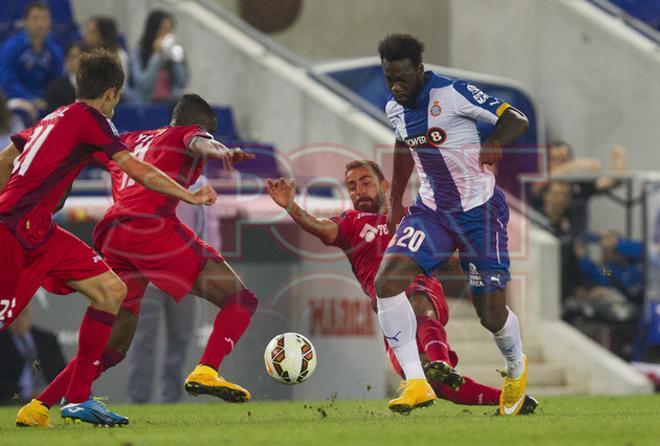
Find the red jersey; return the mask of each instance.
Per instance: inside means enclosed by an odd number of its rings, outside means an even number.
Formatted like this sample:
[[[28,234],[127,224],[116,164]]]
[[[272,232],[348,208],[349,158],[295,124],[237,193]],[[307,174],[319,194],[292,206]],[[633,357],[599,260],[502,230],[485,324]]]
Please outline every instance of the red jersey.
[[[198,136],[211,138],[210,134],[198,126],[170,126],[159,129],[139,131],[122,134],[121,139],[129,148],[137,158],[158,168],[182,186],[186,188],[195,183],[200,176],[203,166],[203,159],[190,151],[189,147],[193,139]],[[112,184],[114,204],[107,210],[103,218],[94,229],[95,238],[116,221],[138,218],[150,218],[159,217],[176,218],[176,210],[179,200],[148,189],[133,180],[120,170],[112,160],[96,157],[98,161],[105,162],[112,176]]]
[[[75,178],[94,152],[101,151],[109,158],[118,152],[126,149],[110,120],[95,109],[81,102],[75,102],[54,111],[32,127],[15,134],[11,138],[15,146],[21,153],[14,163],[13,171],[7,183],[0,193],[0,222],[12,230],[17,238],[26,249],[34,249],[44,244],[52,234],[55,226],[52,220],[53,211]]]
[[[392,237],[386,225],[387,216],[353,210],[348,210],[338,217],[332,218],[338,225],[338,236],[332,245],[340,248],[344,251],[350,262],[354,273],[365,293],[373,299],[377,298],[374,286],[375,277],[384,254]]]

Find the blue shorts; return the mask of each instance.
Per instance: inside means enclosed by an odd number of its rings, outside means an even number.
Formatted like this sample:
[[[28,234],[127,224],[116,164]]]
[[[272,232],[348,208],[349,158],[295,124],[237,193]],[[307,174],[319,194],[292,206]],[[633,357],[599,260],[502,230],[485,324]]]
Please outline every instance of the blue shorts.
[[[474,294],[484,294],[496,289],[503,289],[510,278],[509,265],[507,225],[509,220],[509,212],[504,195],[499,188],[495,188],[495,193],[487,202],[466,212],[451,212],[435,211],[420,203],[411,206],[408,214],[402,220],[385,254],[402,254],[411,258],[422,270],[425,274],[430,275],[458,249],[462,267],[467,276],[469,286]]]

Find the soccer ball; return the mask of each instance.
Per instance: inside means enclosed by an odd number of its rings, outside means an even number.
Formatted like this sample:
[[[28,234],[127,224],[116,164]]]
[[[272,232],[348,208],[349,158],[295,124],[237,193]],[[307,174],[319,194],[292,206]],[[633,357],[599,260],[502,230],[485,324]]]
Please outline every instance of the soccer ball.
[[[301,383],[311,376],[315,369],[317,361],[315,349],[309,340],[300,334],[294,333],[285,333],[277,336],[272,339],[267,346],[264,354],[264,358],[267,371],[270,376],[279,382],[285,384],[296,384]]]

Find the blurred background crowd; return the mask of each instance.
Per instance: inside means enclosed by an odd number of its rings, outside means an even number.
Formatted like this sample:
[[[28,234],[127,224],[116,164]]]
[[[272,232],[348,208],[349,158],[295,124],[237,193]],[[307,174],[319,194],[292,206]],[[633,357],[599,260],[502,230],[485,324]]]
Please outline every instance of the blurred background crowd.
[[[5,143],[8,134],[30,123],[62,105],[72,102],[75,98],[75,77],[78,65],[78,59],[83,52],[102,47],[116,54],[124,68],[126,79],[122,101],[129,102],[151,101],[156,102],[175,102],[188,83],[189,74],[184,49],[177,43],[175,18],[163,11],[155,10],[147,17],[139,43],[135,48],[128,48],[114,18],[100,15],[91,17],[79,26],[75,23],[70,4],[66,1],[13,1],[3,7],[3,24],[0,28],[0,89],[0,130]]]

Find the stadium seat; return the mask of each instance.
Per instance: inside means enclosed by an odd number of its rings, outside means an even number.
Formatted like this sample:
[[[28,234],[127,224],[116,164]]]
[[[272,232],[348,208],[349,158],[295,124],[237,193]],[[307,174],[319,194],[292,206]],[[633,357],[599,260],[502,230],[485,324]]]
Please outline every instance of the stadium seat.
[[[230,107],[218,106],[214,106],[213,108],[216,114],[218,121],[217,129],[215,135],[217,139],[235,140],[240,138],[235,125],[233,113]]]
[[[609,1],[622,9],[632,16],[646,23],[656,29],[660,29],[660,0],[611,0]]]
[[[660,300],[650,300],[647,304],[643,317],[640,321],[640,327],[633,357],[633,361],[642,361],[646,352],[652,347],[660,346]]]
[[[115,110],[115,114],[112,120],[119,132],[124,132],[159,128],[169,124],[171,117],[171,106],[165,104],[155,103],[130,103],[118,105]]]
[[[139,130],[152,129],[168,125],[171,119],[172,106],[168,104],[158,103],[128,103],[121,104],[116,108],[113,122],[119,131],[123,132]],[[218,126],[214,136],[219,139],[234,140],[240,138],[235,128],[233,114],[231,108],[223,106],[214,106],[213,108],[216,113],[218,120]]]

